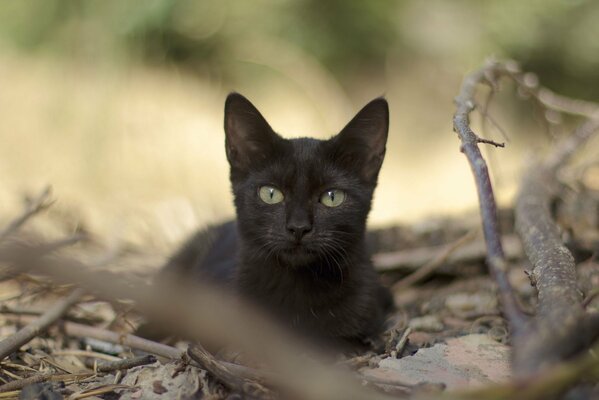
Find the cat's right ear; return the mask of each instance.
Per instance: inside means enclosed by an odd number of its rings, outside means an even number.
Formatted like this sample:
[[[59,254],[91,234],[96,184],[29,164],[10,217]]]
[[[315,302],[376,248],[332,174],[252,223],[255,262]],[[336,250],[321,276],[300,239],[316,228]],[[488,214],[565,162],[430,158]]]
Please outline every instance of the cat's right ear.
[[[272,149],[276,141],[279,137],[272,129],[268,123],[250,101],[240,94],[234,92],[228,95],[225,104],[224,120],[226,155],[232,169],[242,170],[247,170],[250,166],[259,162],[265,159]]]

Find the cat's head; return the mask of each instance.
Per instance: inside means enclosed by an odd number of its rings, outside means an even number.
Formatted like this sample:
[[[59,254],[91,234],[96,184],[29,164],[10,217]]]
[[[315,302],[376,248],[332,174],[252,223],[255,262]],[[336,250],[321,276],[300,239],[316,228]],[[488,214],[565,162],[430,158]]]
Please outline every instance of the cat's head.
[[[254,256],[281,261],[287,265],[300,266],[320,260],[331,263],[343,264],[352,248],[362,240],[374,190],[385,153],[389,119],[388,105],[385,99],[377,98],[366,105],[338,134],[327,140],[320,140],[309,138],[285,139],[275,133],[261,114],[246,98],[235,92],[228,96],[225,105],[226,154],[230,165],[230,175],[235,201],[239,229],[247,251]]]

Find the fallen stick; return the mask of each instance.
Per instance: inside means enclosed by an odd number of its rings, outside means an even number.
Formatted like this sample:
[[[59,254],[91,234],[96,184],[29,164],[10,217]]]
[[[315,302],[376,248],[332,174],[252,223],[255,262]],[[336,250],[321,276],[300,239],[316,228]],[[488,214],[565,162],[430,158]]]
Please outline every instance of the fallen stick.
[[[126,389],[133,389],[133,387],[128,385],[116,384],[110,384],[106,385],[100,385],[96,387],[84,390],[77,393],[74,393],[69,396],[68,400],[78,400],[90,397],[100,398],[98,396],[114,392],[115,390]]]
[[[444,250],[436,255],[432,260],[425,264],[415,271],[397,282],[392,286],[392,290],[395,292],[406,288],[413,285],[429,276],[442,265],[446,262],[451,255],[462,246],[474,239],[476,235],[476,231],[471,231],[454,242],[446,246]]]
[[[232,390],[244,393],[252,398],[269,399],[273,398],[273,393],[257,381],[248,378],[233,372],[229,369],[227,365],[214,358],[211,354],[198,344],[189,347],[187,353],[191,359],[197,362],[201,368],[207,371],[227,387]]]
[[[148,353],[170,360],[175,360],[179,359],[184,355],[185,351],[167,345],[130,334],[123,334],[105,329],[101,328],[68,321],[60,321],[59,326],[61,330],[65,335],[73,337],[94,339],[120,345]],[[30,315],[20,316],[8,315],[4,317],[8,320],[29,323],[36,319]],[[82,353],[71,353],[64,351],[65,354],[79,355],[86,356]],[[60,351],[55,354],[61,355]]]
[[[8,382],[0,386],[0,393],[3,393],[23,389],[24,387],[32,384],[50,381],[61,381],[77,379],[81,378],[85,378],[95,375],[91,372],[89,373],[78,374],[76,375],[70,374],[66,374],[44,373],[33,375],[29,377]]]
[[[70,295],[65,298],[58,301],[40,317],[35,320],[12,335],[0,342],[0,360],[6,357],[19,349],[23,345],[27,343],[46,330],[49,326],[53,324],[65,314],[71,306],[77,303],[84,293],[82,289],[75,289]]]
[[[139,366],[156,363],[157,359],[154,355],[145,355],[116,361],[106,362],[97,365],[95,369],[98,372],[110,372],[120,370],[124,370]]]
[[[378,253],[373,255],[373,262],[377,271],[382,272],[388,272],[401,270],[410,271],[418,270],[422,266],[433,261],[434,259],[439,258],[446,252],[451,243],[441,245],[416,248],[390,252]],[[449,254],[445,263],[449,265],[480,262],[486,258],[486,245],[483,237],[468,243],[464,243]],[[515,259],[523,255],[523,250],[519,239],[516,234],[504,235],[501,240],[504,247],[505,255],[508,260]]]

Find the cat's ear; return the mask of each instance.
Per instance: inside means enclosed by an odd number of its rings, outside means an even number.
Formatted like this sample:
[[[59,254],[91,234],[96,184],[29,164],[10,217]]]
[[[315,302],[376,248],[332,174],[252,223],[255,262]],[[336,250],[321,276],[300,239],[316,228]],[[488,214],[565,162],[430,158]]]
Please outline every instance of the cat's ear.
[[[250,101],[243,96],[237,93],[230,93],[225,101],[224,122],[226,155],[232,169],[247,170],[250,166],[259,162],[267,157],[274,145],[280,137],[274,132],[268,123]]]
[[[389,123],[389,110],[387,101],[381,97],[371,101],[359,111],[356,115],[343,129],[339,134],[331,139],[336,157],[358,172],[365,180],[375,183],[385,154]]]

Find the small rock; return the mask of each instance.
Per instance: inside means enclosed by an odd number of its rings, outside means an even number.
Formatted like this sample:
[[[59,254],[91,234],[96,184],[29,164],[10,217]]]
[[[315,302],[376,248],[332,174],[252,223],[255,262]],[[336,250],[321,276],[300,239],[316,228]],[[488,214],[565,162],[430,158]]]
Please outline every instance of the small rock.
[[[477,292],[479,293],[458,293],[448,296],[445,301],[446,307],[455,315],[459,315],[470,312],[476,312],[482,314],[489,313],[489,314],[497,311],[498,304],[496,295],[491,293]]]
[[[443,384],[449,389],[464,388],[502,382],[508,380],[510,376],[509,359],[509,347],[496,342],[486,335],[475,334],[449,339],[446,344],[438,344],[430,348],[420,349],[415,355],[404,357],[400,359],[386,358],[379,363],[379,369],[365,368],[361,370],[364,375],[398,381],[405,384],[417,385],[426,383]]]
[[[411,319],[409,323],[410,328],[414,331],[435,332],[439,332],[443,331],[444,327],[443,323],[440,320],[437,316],[431,315],[424,316]]]
[[[163,365],[159,363],[130,369],[122,381],[123,384],[139,387],[139,390],[134,392],[125,392],[121,394],[120,400],[135,400],[139,399],[148,400],[182,399],[191,398],[203,395],[197,392],[202,391],[204,373],[199,369],[193,366],[189,365],[182,371],[180,365],[174,362]]]
[[[161,381],[159,380],[155,380],[157,381],[153,381],[152,385],[153,389],[153,392],[157,394],[163,394],[169,391],[163,386]]]
[[[59,393],[55,391],[53,385],[49,383],[36,383],[24,387],[21,391],[19,396],[19,400],[62,400],[63,396]]]

